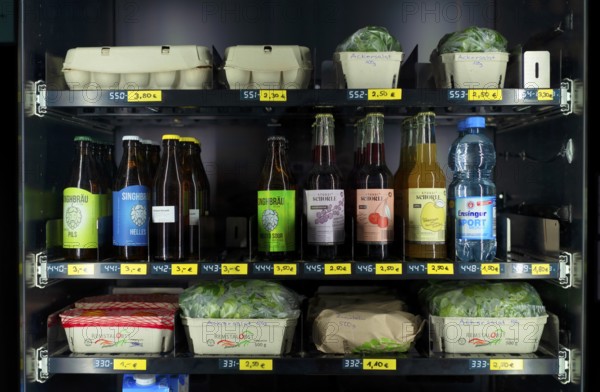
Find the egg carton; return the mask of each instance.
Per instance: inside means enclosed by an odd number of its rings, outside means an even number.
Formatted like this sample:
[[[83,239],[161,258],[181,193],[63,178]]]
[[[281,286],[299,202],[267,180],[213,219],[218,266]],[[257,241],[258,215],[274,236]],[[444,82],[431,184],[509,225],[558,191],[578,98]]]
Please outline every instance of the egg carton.
[[[309,48],[300,46],[288,45],[239,45],[226,48],[224,55],[224,65],[219,69],[220,81],[230,89],[304,89],[308,87],[313,67]]]
[[[212,89],[212,53],[207,47],[191,45],[181,45],[179,46],[126,46],[104,47],[76,47],[68,50],[63,65],[62,72],[69,88],[73,90],[100,89],[122,89],[126,90],[145,89]]]

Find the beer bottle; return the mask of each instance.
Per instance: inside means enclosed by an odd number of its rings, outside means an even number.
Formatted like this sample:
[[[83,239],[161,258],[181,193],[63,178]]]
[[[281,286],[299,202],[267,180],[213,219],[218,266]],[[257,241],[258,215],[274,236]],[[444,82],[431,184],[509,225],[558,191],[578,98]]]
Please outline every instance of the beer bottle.
[[[122,137],[123,145],[123,153],[114,183],[113,200],[113,243],[117,259],[127,261],[148,260],[148,247],[150,208],[150,190],[146,176],[146,172],[141,159],[141,145],[139,136],[126,135]]]
[[[200,246],[200,216],[203,211],[202,200],[203,195],[201,174],[199,172],[199,155],[197,146],[198,144],[197,139],[193,137],[182,137],[180,140],[182,151],[182,167],[187,178],[191,181],[189,203],[189,225],[187,228],[187,244],[186,257],[198,260],[200,256],[199,248]]]
[[[100,195],[103,191],[99,172],[92,154],[92,138],[85,136],[76,136],[74,139],[76,151],[71,167],[71,173],[63,193],[63,243],[64,255],[67,260],[88,261],[98,261],[98,236],[97,223],[100,211]]]
[[[194,139],[196,143],[198,160],[197,158],[198,170],[200,174],[201,186],[202,191],[201,204],[201,216],[206,216],[210,215],[211,208],[210,201],[210,184],[208,178],[202,159],[201,154],[202,150],[200,140]]]
[[[431,112],[421,112],[416,117],[415,162],[407,176],[407,187],[403,203],[405,211],[404,215],[407,219],[406,232],[406,257],[416,259],[435,259],[446,258],[445,230],[446,222],[446,176],[437,161],[437,151],[435,135],[435,114]]]
[[[152,195],[152,224],[155,234],[154,259],[162,261],[179,261],[185,258],[187,246],[186,229],[189,224],[189,193],[190,182],[186,180],[179,156],[179,135],[165,134],[162,138],[162,153],[153,186]]]
[[[389,257],[389,250],[394,238],[394,199],[393,176],[385,161],[384,136],[384,116],[380,113],[370,113],[366,115],[365,126],[365,136],[366,150],[364,163],[357,173],[355,187],[356,207],[355,211],[356,233],[356,259],[383,260]]]
[[[268,151],[258,184],[257,207],[258,239],[258,258],[274,261],[279,261],[294,258],[296,247],[295,229],[296,221],[296,184],[295,179],[288,167],[287,156],[287,139],[282,136],[272,136],[267,139]]]
[[[345,203],[342,176],[336,162],[334,134],[334,117],[330,114],[317,114],[313,140],[313,166],[306,181],[304,196],[304,213],[307,233],[306,237],[307,249],[306,254],[308,259],[331,260],[338,258],[339,249],[345,239]]]

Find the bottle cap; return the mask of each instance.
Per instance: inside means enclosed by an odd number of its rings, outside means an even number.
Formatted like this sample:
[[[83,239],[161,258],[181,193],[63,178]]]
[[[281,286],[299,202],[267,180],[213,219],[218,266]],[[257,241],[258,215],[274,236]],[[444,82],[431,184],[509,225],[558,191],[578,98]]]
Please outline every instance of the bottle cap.
[[[148,145],[152,144],[152,141],[149,139],[145,139],[141,138],[140,141],[143,144]]]
[[[457,130],[458,132],[462,132],[466,130],[467,128],[466,124],[466,120],[464,119],[462,120],[460,120],[457,124]]]
[[[155,384],[156,380],[156,376],[153,374],[135,374],[134,377],[135,380],[137,385],[146,386],[152,385]]]
[[[162,140],[180,140],[180,136],[175,134],[166,134],[162,135]]]
[[[471,117],[467,117],[464,121],[465,125],[465,129],[468,128],[485,128],[485,117],[479,116],[469,116]]]
[[[189,142],[194,143],[195,139],[194,137],[189,137],[185,136],[187,137],[182,137],[180,138],[180,142]]]
[[[94,140],[91,137],[87,136],[75,136],[74,139],[75,142],[84,141],[91,142]]]
[[[272,136],[268,137],[267,141],[276,141],[287,142],[287,140],[284,136],[280,136],[274,135],[276,136]]]
[[[122,137],[123,142],[124,141],[130,140],[139,141],[140,139],[140,137],[136,135],[126,135]]]

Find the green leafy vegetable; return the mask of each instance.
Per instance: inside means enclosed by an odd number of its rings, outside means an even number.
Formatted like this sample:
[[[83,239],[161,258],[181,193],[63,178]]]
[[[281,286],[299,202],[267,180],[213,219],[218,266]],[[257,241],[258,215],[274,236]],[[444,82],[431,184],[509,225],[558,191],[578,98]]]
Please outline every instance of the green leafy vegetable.
[[[472,26],[463,30],[447,34],[442,37],[438,43],[437,49],[440,54],[446,53],[465,52],[507,52],[507,39],[498,32],[492,29],[474,26]]]
[[[352,349],[352,353],[359,354],[369,354],[388,353],[407,352],[410,348],[412,342],[405,342],[399,341],[392,339],[383,337],[379,339],[375,338],[356,347]]]
[[[232,281],[204,281],[183,291],[179,299],[179,304],[184,316],[195,318],[294,318],[299,316],[300,295],[276,282],[257,280],[234,280]]]
[[[402,52],[402,45],[391,35],[385,27],[375,26],[367,26],[358,30],[339,44],[335,51],[340,52],[384,52],[393,51]]]
[[[545,308],[538,293],[533,286],[525,282],[455,282],[449,281],[432,283],[427,287],[420,290],[419,295],[421,302],[425,304],[432,315],[444,317],[534,317],[546,315]]]

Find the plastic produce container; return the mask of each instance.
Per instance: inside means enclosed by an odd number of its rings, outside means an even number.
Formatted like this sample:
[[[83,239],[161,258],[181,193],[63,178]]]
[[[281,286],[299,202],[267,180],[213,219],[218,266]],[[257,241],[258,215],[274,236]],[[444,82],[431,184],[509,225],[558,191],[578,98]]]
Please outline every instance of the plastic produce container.
[[[225,319],[189,318],[182,316],[182,321],[191,351],[195,354],[221,354],[278,355],[288,353],[291,349],[292,343],[297,322],[297,318],[279,319]]]
[[[548,316],[528,317],[442,317],[429,315],[431,349],[435,352],[458,353],[485,353],[489,354],[500,353],[518,354],[535,352],[538,347]]]
[[[397,88],[401,65],[403,58],[403,52],[334,52],[334,63],[337,87],[342,89],[347,88],[351,89],[374,88]]]
[[[504,85],[509,54],[502,52],[465,52],[461,53],[446,53],[439,55],[435,52],[430,58],[433,68],[435,82],[438,88],[503,88]]]
[[[212,53],[207,47],[191,45],[179,46],[128,46],[106,47],[81,47],[69,49],[66,55],[62,70],[67,84],[71,90],[95,89],[125,89],[129,90],[142,89],[212,89]]]
[[[89,309],[172,309],[174,310],[179,308],[178,300],[179,294],[109,294],[96,296],[86,297],[74,303],[74,308]]]
[[[220,69],[220,80],[230,89],[306,89],[310,82],[313,67],[309,48],[301,46],[285,45],[239,45],[226,48],[224,55],[224,64]]]
[[[173,347],[173,335],[175,314],[176,310],[170,309],[80,309],[74,308],[61,313],[60,316],[61,322],[66,334],[70,350],[74,353],[91,353],[95,354],[104,353],[158,353],[171,351]]]

